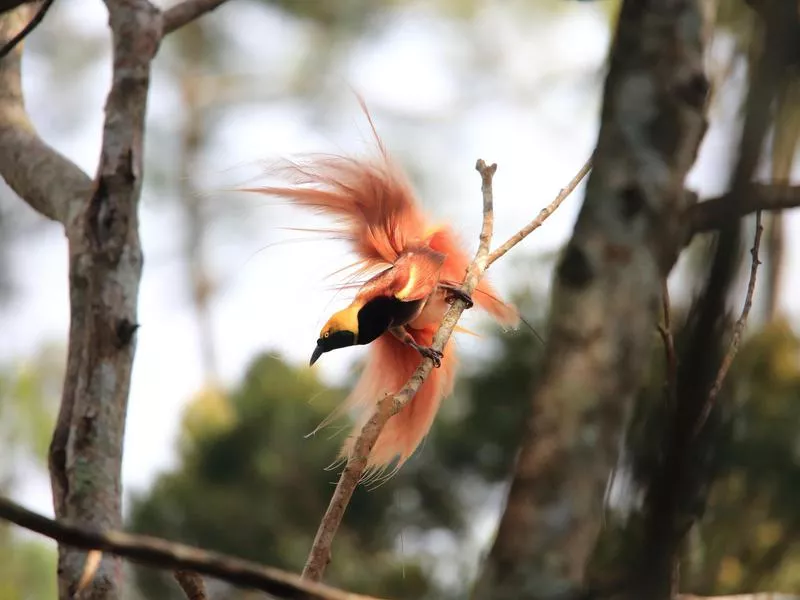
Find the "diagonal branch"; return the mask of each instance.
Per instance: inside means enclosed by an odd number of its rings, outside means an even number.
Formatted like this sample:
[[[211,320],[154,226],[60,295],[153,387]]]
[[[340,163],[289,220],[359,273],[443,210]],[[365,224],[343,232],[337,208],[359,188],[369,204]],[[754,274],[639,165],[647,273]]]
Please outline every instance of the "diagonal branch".
[[[303,600],[381,600],[376,598],[346,592],[320,584],[302,580],[296,575],[274,568],[261,566],[252,562],[152,537],[128,534],[123,532],[90,530],[53,520],[28,510],[10,500],[0,497],[0,518],[55,540],[61,544],[89,550],[100,550],[144,564],[163,569],[187,570],[215,577],[241,587],[254,588],[270,594],[276,598]]]
[[[701,429],[710,413],[737,352],[744,332],[752,304],[756,283],[758,268],[761,263],[759,259],[759,251],[763,228],[761,221],[761,211],[757,211],[756,216],[756,221],[753,245],[750,251],[751,257],[751,267],[745,300],[740,316],[734,326],[732,337],[728,351],[725,355],[700,416],[695,427],[695,434]]]
[[[787,209],[800,207],[800,185],[791,185],[787,183],[773,183],[769,184],[752,184],[743,194],[738,206],[740,217],[759,211],[779,211]],[[731,199],[731,193],[719,197],[703,201],[693,205],[687,211],[686,219],[689,225],[691,235],[712,231],[719,229],[727,213],[727,209]]]
[[[359,433],[353,449],[320,524],[303,571],[303,577],[315,581],[320,581],[330,560],[332,543],[352,495],[363,475],[371,450],[389,419],[400,411],[414,396],[433,368],[433,360],[425,358],[404,387],[394,396],[384,396],[377,404],[375,412]],[[495,163],[488,167],[483,160],[477,160],[476,168],[482,177],[483,209],[483,222],[478,250],[467,271],[461,290],[467,294],[473,292],[487,266],[493,227],[493,201],[492,180],[497,167]],[[458,321],[466,306],[464,299],[456,299],[448,310],[433,339],[432,348],[441,352],[452,334]]]
[[[196,19],[224,4],[228,0],[183,0],[183,1],[163,12],[163,31],[164,35],[171,33],[184,26]]]

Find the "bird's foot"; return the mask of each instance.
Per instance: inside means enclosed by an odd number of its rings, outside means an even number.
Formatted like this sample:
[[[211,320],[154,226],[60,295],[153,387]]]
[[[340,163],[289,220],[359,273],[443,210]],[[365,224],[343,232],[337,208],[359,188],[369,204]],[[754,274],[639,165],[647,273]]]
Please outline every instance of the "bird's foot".
[[[452,304],[458,298],[466,303],[465,309],[469,309],[473,307],[474,303],[471,296],[459,288],[452,287],[447,287],[445,299],[448,304]]]
[[[441,365],[441,360],[443,357],[443,353],[434,349],[430,347],[422,346],[415,343],[413,346],[420,354],[424,358],[430,358],[433,362],[434,368],[439,368]]]

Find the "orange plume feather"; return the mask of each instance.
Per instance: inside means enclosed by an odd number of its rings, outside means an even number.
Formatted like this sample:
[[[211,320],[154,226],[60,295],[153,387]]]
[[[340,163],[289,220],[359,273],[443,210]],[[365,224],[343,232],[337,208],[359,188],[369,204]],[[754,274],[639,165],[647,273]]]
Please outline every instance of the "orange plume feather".
[[[433,224],[417,202],[411,185],[404,173],[390,158],[376,131],[365,105],[361,102],[379,150],[377,157],[360,159],[331,155],[312,155],[299,162],[288,162],[273,172],[291,182],[285,186],[250,187],[243,190],[288,199],[298,205],[329,216],[338,224],[337,228],[317,231],[347,241],[359,259],[357,265],[359,274],[389,267],[408,251],[416,248],[427,247],[446,256],[438,274],[439,282],[460,286],[470,261],[461,243],[449,226]],[[372,450],[368,465],[371,470],[384,468],[397,458],[399,467],[408,459],[429,431],[443,398],[452,392],[457,365],[455,345],[450,341],[444,350],[441,367],[432,371],[415,396],[400,412],[389,420]],[[397,393],[408,380],[421,361],[419,352],[387,332],[371,343],[367,363],[356,386],[342,407],[357,409],[361,415],[353,433],[343,445],[341,457],[349,457],[355,437],[371,414],[376,402],[384,395]],[[517,310],[502,300],[484,277],[473,294],[474,305],[486,311],[503,326],[515,326],[519,320]],[[440,300],[427,302],[440,305],[435,319],[418,318],[407,329],[417,344],[429,347],[446,305]]]

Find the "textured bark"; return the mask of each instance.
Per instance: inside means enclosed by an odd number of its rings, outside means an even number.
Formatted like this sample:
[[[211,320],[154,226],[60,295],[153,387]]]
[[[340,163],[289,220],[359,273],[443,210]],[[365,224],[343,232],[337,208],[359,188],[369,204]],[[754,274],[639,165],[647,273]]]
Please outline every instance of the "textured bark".
[[[108,1],[107,5],[113,40],[114,68],[112,87],[107,100],[102,154],[91,194],[84,199],[79,217],[67,229],[69,248],[71,315],[67,370],[62,401],[50,452],[50,471],[57,517],[87,526],[106,529],[121,528],[121,473],[122,447],[137,324],[137,299],[143,259],[138,232],[138,205],[142,181],[142,140],[151,62],[161,36],[159,13],[146,0]],[[122,572],[118,559],[105,557],[83,598],[98,599],[119,598]],[[85,553],[63,547],[59,549],[60,597],[66,599],[80,577]]]
[[[631,599],[670,600],[679,590],[679,563],[685,536],[703,512],[715,473],[718,413],[715,398],[734,355],[746,320],[755,287],[761,224],[757,218],[752,257],[750,281],[742,315],[736,325],[727,353],[723,352],[723,341],[728,324],[726,303],[738,271],[740,260],[740,221],[772,117],[775,90],[783,72],[789,41],[786,24],[792,24],[792,8],[776,3],[769,7],[764,37],[755,41],[765,50],[749,67],[754,76],[748,91],[742,136],[728,200],[725,206],[703,290],[691,308],[680,346],[675,395],[642,394],[628,432],[627,446],[616,471],[624,486],[612,486],[609,510],[588,571],[589,586],[609,591],[606,597]],[[614,487],[622,488],[615,498]]]
[[[0,61],[0,175],[34,210],[64,226],[69,245],[70,327],[67,364],[62,400],[50,448],[49,464],[56,517],[93,529],[118,529],[121,524],[121,463],[127,405],[137,325],[137,297],[143,261],[138,232],[138,207],[143,175],[142,158],[145,117],[151,65],[161,39],[165,21],[170,32],[220,5],[222,1],[192,0],[172,8],[164,15],[147,0],[106,0],[114,49],[112,86],[107,99],[101,158],[94,180],[40,139],[25,111],[20,82],[21,43]],[[105,557],[87,587],[81,591],[81,599],[111,600],[120,597],[122,567],[118,559]],[[61,545],[59,549],[59,594],[62,599],[71,598],[83,573],[87,554]],[[29,22],[35,6],[12,1],[0,4],[0,9],[19,7],[0,15],[0,44],[10,39]]]
[[[606,482],[616,460],[629,408],[642,381],[656,321],[662,279],[671,267],[684,240],[682,217],[688,205],[683,185],[705,128],[703,110],[707,88],[702,68],[700,34],[701,22],[696,3],[686,0],[628,0],[623,4],[606,84],[600,134],[584,202],[571,240],[557,268],[551,311],[547,361],[535,391],[530,415],[498,533],[473,594],[474,600],[578,597],[584,568],[600,525]]]

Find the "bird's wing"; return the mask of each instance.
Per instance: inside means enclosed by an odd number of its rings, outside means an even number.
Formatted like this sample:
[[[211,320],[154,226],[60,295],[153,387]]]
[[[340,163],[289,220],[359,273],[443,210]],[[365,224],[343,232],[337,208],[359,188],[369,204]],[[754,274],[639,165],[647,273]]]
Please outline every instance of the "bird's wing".
[[[405,252],[396,262],[392,270],[394,275],[391,286],[391,290],[394,297],[402,301],[407,302],[425,299],[432,294],[438,285],[440,272],[445,259],[444,255],[426,248]]]
[[[240,190],[276,197],[283,197],[295,204],[325,215],[335,220],[336,225],[315,231],[349,243],[366,269],[379,268],[395,263],[404,252],[423,239],[429,225],[428,218],[417,200],[411,183],[399,164],[390,157],[375,128],[365,104],[359,99],[373,133],[378,151],[375,156],[364,158],[316,154],[300,157],[296,160],[278,163],[267,169],[267,174],[280,177],[285,185],[246,187]]]
[[[404,302],[412,302],[425,299],[432,294],[438,285],[440,271],[446,256],[426,248],[420,248],[403,253],[391,267],[373,277],[362,286],[357,295],[363,304],[377,297],[392,297]]]

